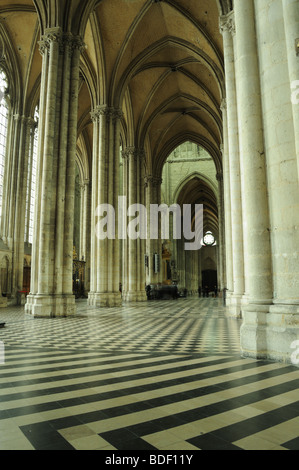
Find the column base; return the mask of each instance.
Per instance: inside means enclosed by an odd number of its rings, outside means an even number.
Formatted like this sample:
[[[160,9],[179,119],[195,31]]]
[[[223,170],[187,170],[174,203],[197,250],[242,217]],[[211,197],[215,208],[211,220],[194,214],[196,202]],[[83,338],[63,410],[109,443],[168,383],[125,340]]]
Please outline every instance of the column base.
[[[243,296],[232,293],[231,294],[229,297],[228,304],[227,303],[228,308],[228,312],[229,316],[236,318],[241,318],[242,316],[241,307],[242,309],[242,302]]]
[[[32,315],[37,318],[44,318],[65,317],[74,315],[76,313],[75,296],[71,294],[62,295],[55,295],[29,294],[27,297],[25,307],[25,312]]]
[[[90,292],[88,295],[88,305],[94,307],[101,308],[105,308],[120,307],[122,304],[122,298],[120,293],[94,293]]]
[[[123,298],[125,302],[143,302],[147,301],[147,297],[145,291],[131,291],[127,292],[124,292]]]
[[[8,301],[6,297],[0,296],[0,308],[4,308],[8,306]]]
[[[244,320],[240,332],[240,337],[241,353],[243,357],[251,357],[255,359],[264,359],[293,364],[299,366],[299,306],[281,305],[255,305],[251,304],[242,310]]]

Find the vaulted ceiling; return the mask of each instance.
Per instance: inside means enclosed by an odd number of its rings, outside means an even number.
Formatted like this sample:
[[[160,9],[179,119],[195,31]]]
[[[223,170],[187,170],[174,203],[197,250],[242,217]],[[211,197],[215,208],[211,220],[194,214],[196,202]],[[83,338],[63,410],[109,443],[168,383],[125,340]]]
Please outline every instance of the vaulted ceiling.
[[[93,49],[91,44],[97,36],[101,47],[100,52],[94,49],[94,60],[90,59],[94,66],[96,76],[102,76],[99,100],[112,106],[121,107],[125,112],[127,132],[125,145],[146,148],[151,172],[161,174],[163,164],[172,149],[188,137],[201,144],[219,157],[219,148],[222,141],[222,123],[220,106],[224,93],[224,80],[222,38],[219,31],[219,6],[215,0],[171,0],[163,1],[129,0],[125,1],[113,0],[102,0],[95,9],[86,40],[88,46],[86,54]]]
[[[211,231],[217,236],[219,227],[218,226],[218,209],[217,198],[212,188],[209,184],[198,177],[193,177],[195,178],[190,179],[186,185],[182,189],[178,197],[178,203],[181,207],[185,204],[199,205],[203,205],[203,226],[204,232]],[[194,212],[194,205],[193,207],[193,214]]]
[[[46,27],[59,26],[76,34],[84,33],[86,48],[82,56],[78,119],[78,145],[90,168],[93,130],[89,112],[99,103],[123,109],[122,147],[131,146],[145,149],[147,157],[147,167],[149,174],[161,175],[164,162],[170,153],[179,145],[187,140],[195,142],[205,148],[214,158],[217,173],[221,171],[222,116],[220,106],[225,93],[222,37],[219,31],[219,15],[228,13],[232,7],[231,0],[28,0],[0,0],[0,31],[2,60],[10,63],[17,82],[16,91],[17,112],[24,115],[31,114],[39,97],[42,60],[37,43]]]

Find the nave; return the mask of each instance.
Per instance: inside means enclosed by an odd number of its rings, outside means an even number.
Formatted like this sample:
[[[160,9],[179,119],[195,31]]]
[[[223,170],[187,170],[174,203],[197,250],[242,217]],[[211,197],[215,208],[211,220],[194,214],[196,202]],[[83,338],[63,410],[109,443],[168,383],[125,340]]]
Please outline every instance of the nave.
[[[241,320],[228,317],[220,299],[190,297],[174,301],[155,301],[142,304],[126,304],[120,307],[108,309],[98,309],[88,306],[85,300],[77,300],[77,315],[64,318],[40,319],[24,314],[23,307],[10,307],[0,312],[0,319],[6,326],[0,330],[0,340],[4,345],[4,364],[0,366],[0,450],[178,450],[288,450],[299,449],[299,369],[289,364],[260,361],[241,357],[239,339]]]

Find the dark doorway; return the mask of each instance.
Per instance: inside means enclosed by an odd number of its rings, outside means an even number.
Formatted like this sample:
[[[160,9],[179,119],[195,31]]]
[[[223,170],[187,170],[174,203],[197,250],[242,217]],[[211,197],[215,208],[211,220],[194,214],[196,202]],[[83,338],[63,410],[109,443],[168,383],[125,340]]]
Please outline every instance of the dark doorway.
[[[202,271],[202,286],[204,289],[207,285],[209,293],[210,292],[214,292],[216,286],[218,285],[217,272],[216,270],[204,270],[206,271]]]

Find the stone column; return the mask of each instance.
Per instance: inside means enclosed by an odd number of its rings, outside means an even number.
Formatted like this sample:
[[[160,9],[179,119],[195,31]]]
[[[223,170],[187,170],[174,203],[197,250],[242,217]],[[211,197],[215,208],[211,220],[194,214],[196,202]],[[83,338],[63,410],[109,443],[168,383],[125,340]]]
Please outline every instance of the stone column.
[[[33,156],[34,148],[34,136],[37,124],[33,119],[30,119],[28,123],[27,135],[28,143],[26,146],[26,160],[24,163],[24,170],[23,179],[26,183],[24,181],[24,186],[27,186],[23,188],[24,191],[23,196],[25,199],[25,208],[23,214],[25,211],[25,219],[23,215],[22,218],[25,222],[24,231],[24,235],[29,233],[29,225],[30,219],[29,221],[30,205],[30,196],[32,188],[32,178],[30,177],[32,173]],[[29,184],[27,189],[28,178],[29,180]],[[27,193],[28,195],[28,201],[27,198]]]
[[[219,226],[218,247],[219,257],[218,280],[218,287],[221,291],[226,284],[225,279],[225,244],[224,229],[225,225],[224,216],[224,200],[223,177],[223,172],[218,172],[216,176],[218,183],[218,222]]]
[[[37,199],[35,211],[35,230],[33,244],[32,262],[31,293],[27,298],[26,311],[35,316],[50,317],[71,315],[75,313],[75,298],[73,294],[72,278],[73,264],[73,229],[74,207],[75,173],[75,158],[77,134],[77,123],[79,68],[80,55],[83,45],[81,38],[70,33],[63,32],[61,27],[46,30],[40,44],[40,50],[43,56],[40,111],[38,156],[37,175]]]
[[[119,158],[120,136],[120,120],[122,116],[121,110],[104,105],[97,107],[91,114],[94,125],[93,146],[92,183],[91,224],[91,280],[88,301],[89,305],[99,307],[112,307],[121,305],[121,296],[119,290],[120,275],[119,268],[119,258],[118,215],[119,177],[120,165]],[[98,213],[98,209],[104,205],[109,205],[114,212],[114,223],[115,231],[114,235],[110,232],[104,237],[99,237],[96,226],[107,212]]]
[[[16,296],[17,292],[23,290],[24,257],[24,245],[25,223],[25,215],[27,211],[28,219],[27,223],[29,224],[29,207],[26,207],[27,186],[29,173],[33,170],[31,169],[32,159],[35,122],[32,118],[23,118],[22,121],[23,132],[21,134],[22,138],[19,149],[19,168],[17,181],[16,200],[16,208],[14,230],[14,274],[13,291]],[[31,186],[28,187],[29,203],[30,207],[30,200]],[[29,166],[29,161],[31,162],[30,167]]]
[[[124,281],[124,287],[123,298],[127,301],[145,301],[146,299],[144,272],[144,252],[143,245],[145,239],[140,232],[138,237],[134,239],[128,235],[124,253],[124,257],[126,260],[126,278]],[[128,207],[138,203],[143,205],[141,190],[141,184],[142,168],[144,157],[144,151],[133,147],[129,147],[124,150],[123,155],[126,171],[126,184],[125,193],[127,197],[127,203]],[[128,216],[128,224],[141,214],[136,213]],[[140,231],[140,226],[135,229]]]
[[[285,27],[285,32],[287,53],[289,74],[292,98],[293,116],[295,135],[296,151],[297,157],[298,177],[299,179],[299,53],[296,54],[295,45],[298,47],[299,39],[299,5],[298,0],[283,0],[283,15]]]
[[[90,184],[89,180],[84,180],[83,184],[81,184],[81,219],[80,254],[80,259],[85,261],[85,270],[84,289],[85,293],[89,292],[90,288],[90,244],[91,222],[91,212],[90,189]]]
[[[259,59],[260,79],[263,110],[264,141],[267,167],[268,196],[270,211],[271,248],[273,280],[273,305],[269,306],[269,313],[258,316],[258,331],[260,335],[264,332],[264,348],[259,348],[256,354],[263,357],[289,362],[294,351],[294,342],[299,340],[299,268],[298,257],[299,235],[299,203],[298,164],[296,152],[296,129],[294,133],[294,109],[290,97],[290,67],[288,57],[288,43],[286,39],[287,31],[285,27],[288,17],[284,18],[286,4],[272,0],[258,0],[254,2],[257,45]],[[245,16],[247,12],[245,7]],[[294,51],[294,42],[292,47]]]
[[[236,53],[237,59],[236,66],[240,151],[242,174],[244,252],[246,260],[246,292],[248,296],[248,305],[243,307],[243,314],[244,320],[241,332],[241,347],[244,354],[265,348],[264,329],[259,329],[257,319],[261,313],[269,312],[269,306],[272,302],[272,277],[269,210],[267,195],[266,163],[265,156],[259,71],[254,14],[254,0],[240,0],[235,4],[236,44]]]
[[[227,111],[226,100],[223,100],[221,106],[223,117],[223,143],[222,147],[223,167],[224,209],[224,221],[225,229],[224,227],[225,237],[225,274],[226,282],[224,287],[228,289],[227,294],[226,292],[227,300],[226,305],[229,305],[229,300],[233,287],[233,274],[232,251],[232,237],[231,214],[230,180],[229,161],[228,136],[227,121]]]
[[[234,19],[233,15],[230,14],[220,19],[220,29],[223,36],[225,65],[226,87],[227,115],[228,141],[229,162],[231,219],[233,279],[233,292],[230,293],[230,303],[229,308],[231,316],[240,316],[242,299],[245,290],[244,271],[243,239],[241,185],[238,121],[235,70],[235,56],[233,38],[235,32]]]
[[[150,204],[161,204],[161,191],[162,179],[158,177],[149,175],[145,177],[146,197],[147,216],[148,224],[148,233],[146,245],[146,249],[149,261],[149,266],[147,280],[147,284],[157,284],[162,282],[162,242],[161,238],[156,239],[152,239],[150,235]],[[154,256],[156,253],[159,257],[160,261],[160,271],[157,273],[154,272]]]
[[[15,212],[16,208],[15,203],[15,197],[17,190],[17,183],[19,164],[19,158],[22,160],[24,153],[24,140],[25,118],[19,114],[14,114],[10,120],[7,136],[6,159],[5,172],[3,180],[2,208],[1,223],[1,233],[4,243],[13,251],[13,245],[15,225]]]
[[[128,249],[128,240],[127,236],[123,237],[122,244],[122,261],[121,259],[122,265],[122,296],[124,300],[126,298],[126,294],[129,290],[129,282],[128,259],[128,255],[127,257]],[[122,155],[122,159],[123,179],[122,190],[121,194],[127,198],[128,196],[128,183],[129,179],[128,170],[128,161],[127,154],[123,150]],[[125,208],[125,212],[123,214],[123,227],[127,227],[127,204]]]
[[[198,287],[200,287],[202,288],[202,250],[201,248],[198,252],[198,283]],[[202,289],[201,290],[202,293]]]
[[[139,247],[139,281],[140,301],[148,300],[145,292],[146,282],[146,269],[145,265],[146,245],[147,242],[146,239],[138,239]],[[140,167],[139,182],[138,187],[140,192],[139,199],[141,204],[146,208],[146,203],[145,184],[144,184],[146,172],[146,159],[145,152],[142,151],[140,154],[140,158],[139,163]]]
[[[8,124],[6,144],[5,168],[5,172],[3,177],[2,202],[1,218],[0,223],[1,238],[5,244],[9,245],[8,236],[9,224],[10,218],[11,185],[12,179],[11,174],[13,163],[13,158],[10,158],[11,153],[12,154],[14,146],[14,139],[16,128],[18,127],[19,115],[16,120],[14,116],[9,115]]]

